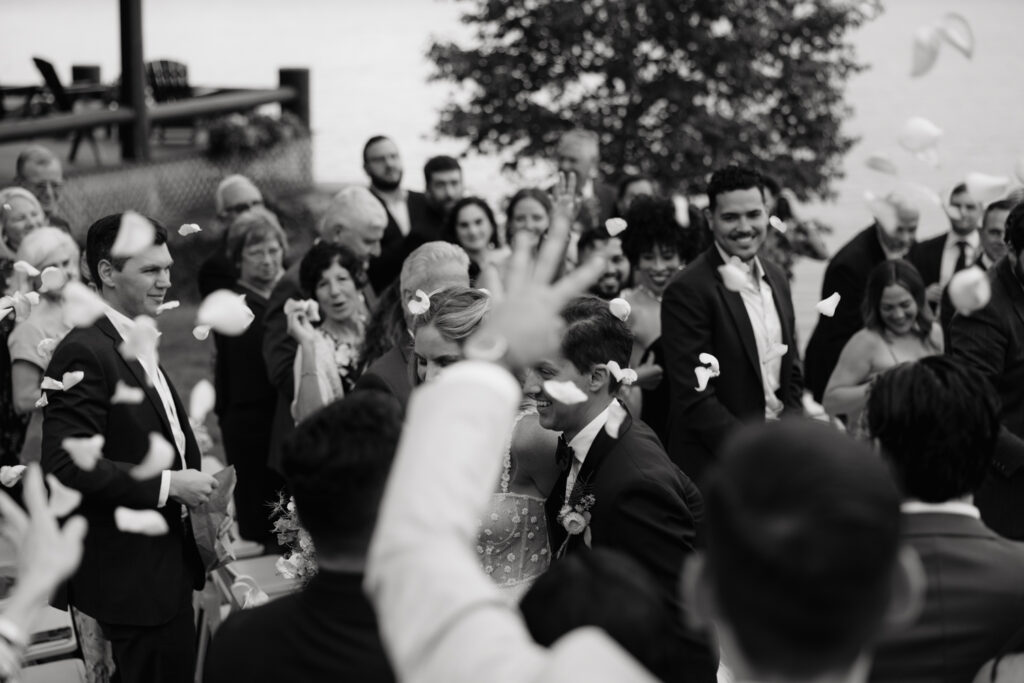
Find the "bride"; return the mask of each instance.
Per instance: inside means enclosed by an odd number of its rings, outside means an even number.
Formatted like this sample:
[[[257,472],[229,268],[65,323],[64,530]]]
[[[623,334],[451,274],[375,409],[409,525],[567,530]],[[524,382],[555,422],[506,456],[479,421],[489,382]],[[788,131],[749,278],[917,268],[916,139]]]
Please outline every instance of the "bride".
[[[540,427],[534,406],[526,404],[521,406],[505,454],[501,478],[496,487],[489,510],[481,521],[476,550],[481,566],[503,591],[511,602],[517,602],[536,578],[546,571],[551,557],[543,503],[560,475],[555,460],[557,434]],[[429,382],[446,367],[463,359],[462,345],[475,330],[490,308],[490,297],[486,292],[469,288],[455,287],[431,295],[428,310],[416,319],[414,349],[418,379],[422,382]]]

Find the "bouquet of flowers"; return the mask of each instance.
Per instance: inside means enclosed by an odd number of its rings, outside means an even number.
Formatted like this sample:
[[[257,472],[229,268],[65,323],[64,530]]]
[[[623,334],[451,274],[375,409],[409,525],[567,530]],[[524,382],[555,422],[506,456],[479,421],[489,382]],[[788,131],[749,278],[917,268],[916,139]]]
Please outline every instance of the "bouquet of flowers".
[[[293,498],[286,498],[282,492],[273,508],[271,516],[274,520],[274,530],[279,544],[289,549],[277,562],[275,568],[279,575],[287,579],[298,579],[304,584],[317,574],[318,568],[315,549],[311,537],[301,525]]]

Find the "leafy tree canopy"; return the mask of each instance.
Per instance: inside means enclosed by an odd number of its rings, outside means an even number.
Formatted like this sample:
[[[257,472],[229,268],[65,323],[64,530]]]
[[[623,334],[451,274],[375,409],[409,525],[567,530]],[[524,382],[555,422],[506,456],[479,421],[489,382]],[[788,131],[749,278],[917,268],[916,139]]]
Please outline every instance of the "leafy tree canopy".
[[[561,131],[578,126],[599,132],[602,139],[602,171],[613,178],[625,169],[642,171],[664,182],[702,185],[708,171],[733,161],[771,169],[773,176],[802,195],[831,196],[830,182],[841,176],[841,159],[856,140],[842,133],[841,121],[851,113],[842,96],[847,78],[861,69],[846,34],[876,14],[879,1],[825,0],[458,0],[468,5],[461,19],[474,29],[473,46],[436,41],[427,54],[436,66],[433,79],[457,83],[461,90],[441,112],[438,133],[467,139],[471,148],[487,153],[511,151],[525,157],[548,156]]]

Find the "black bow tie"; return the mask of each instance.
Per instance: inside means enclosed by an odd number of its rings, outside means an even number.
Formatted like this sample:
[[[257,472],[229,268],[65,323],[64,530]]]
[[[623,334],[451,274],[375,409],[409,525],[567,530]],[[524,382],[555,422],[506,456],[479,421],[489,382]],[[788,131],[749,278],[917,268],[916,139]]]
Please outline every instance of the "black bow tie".
[[[574,458],[574,451],[569,445],[561,434],[558,438],[558,442],[556,450],[556,463],[563,472],[568,470]]]

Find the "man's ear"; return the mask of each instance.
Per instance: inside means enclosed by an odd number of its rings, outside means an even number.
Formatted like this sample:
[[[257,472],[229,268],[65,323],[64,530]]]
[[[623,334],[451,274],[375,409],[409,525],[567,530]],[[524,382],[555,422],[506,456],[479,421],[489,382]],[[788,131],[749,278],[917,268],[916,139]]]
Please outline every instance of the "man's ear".
[[[900,549],[897,562],[892,575],[892,584],[890,588],[890,601],[884,621],[887,632],[899,632],[915,622],[923,609],[926,585],[926,575],[918,553],[911,547],[905,546]]]
[[[112,263],[106,259],[102,259],[97,263],[97,268],[100,279],[100,283],[96,283],[100,286],[100,290],[102,290],[102,286],[106,286],[112,288],[116,287],[113,277],[113,275],[116,269]]]
[[[712,219],[712,213],[709,206],[701,210],[705,220],[708,225],[711,225]]]
[[[590,393],[598,393],[602,391],[607,391],[612,380],[612,375],[605,365],[602,364],[594,366],[591,372],[587,388]]]
[[[686,606],[685,615],[687,625],[696,630],[708,630],[712,627],[714,610],[713,606],[712,589],[707,574],[706,559],[702,551],[698,551],[687,558],[684,564],[680,584],[681,602]]]

